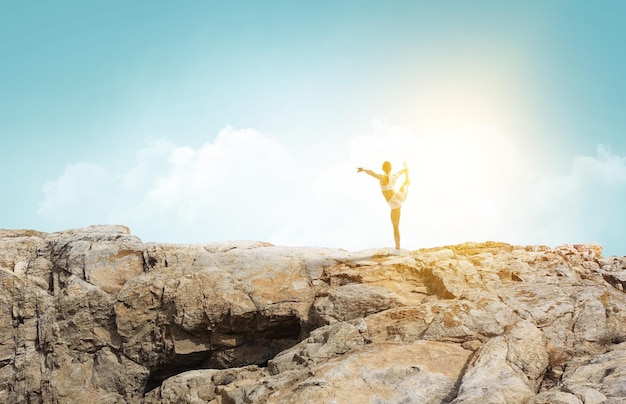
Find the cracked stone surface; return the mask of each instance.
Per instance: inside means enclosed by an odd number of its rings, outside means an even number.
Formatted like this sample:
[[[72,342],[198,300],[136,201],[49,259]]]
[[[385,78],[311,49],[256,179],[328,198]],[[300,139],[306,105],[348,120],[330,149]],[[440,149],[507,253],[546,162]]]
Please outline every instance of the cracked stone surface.
[[[603,257],[599,245],[517,246],[496,242],[472,243],[411,251],[376,249],[353,252],[338,249],[281,247],[254,240],[193,245],[143,243],[124,226],[93,226],[56,233],[45,233],[32,230],[0,230],[0,403],[299,403],[322,402],[353,403],[616,403],[626,401],[626,257]]]

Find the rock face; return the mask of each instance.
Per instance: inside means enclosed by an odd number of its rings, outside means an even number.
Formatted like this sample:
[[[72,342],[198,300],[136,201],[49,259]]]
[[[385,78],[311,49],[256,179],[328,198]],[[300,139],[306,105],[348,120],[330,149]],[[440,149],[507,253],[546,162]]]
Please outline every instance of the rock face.
[[[123,226],[96,226],[50,234],[27,230],[0,230],[0,403],[384,403],[626,403],[626,257],[602,257],[599,245],[570,245],[554,248],[487,242],[402,252],[386,249],[351,252],[333,249],[280,247],[260,242],[238,242],[192,245],[143,243]]]

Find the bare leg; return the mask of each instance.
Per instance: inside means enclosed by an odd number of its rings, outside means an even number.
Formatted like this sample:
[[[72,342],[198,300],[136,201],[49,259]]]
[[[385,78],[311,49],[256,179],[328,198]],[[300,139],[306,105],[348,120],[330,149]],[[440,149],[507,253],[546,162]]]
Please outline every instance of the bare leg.
[[[408,193],[408,186],[410,185],[409,172],[405,162],[405,170],[406,168],[405,175],[405,180],[402,186],[401,185],[401,190],[405,190],[404,191],[406,197],[406,193]]]
[[[405,181],[400,188],[398,194],[399,192],[402,201],[404,202],[406,199],[408,192],[408,186],[410,185],[410,181],[408,177],[408,172],[409,171],[405,172]]]
[[[401,208],[396,208],[398,209],[392,209],[391,212],[391,219],[393,227],[394,232],[395,248],[399,250],[400,248],[400,241],[399,224],[401,213]]]
[[[399,224],[401,213],[401,208],[391,209],[391,219],[394,231],[395,248],[399,250],[400,248],[400,239]],[[405,175],[405,180],[399,191],[396,195],[403,203],[407,197],[408,191],[408,187],[410,183],[407,166],[405,161],[404,165],[405,169],[404,173]]]

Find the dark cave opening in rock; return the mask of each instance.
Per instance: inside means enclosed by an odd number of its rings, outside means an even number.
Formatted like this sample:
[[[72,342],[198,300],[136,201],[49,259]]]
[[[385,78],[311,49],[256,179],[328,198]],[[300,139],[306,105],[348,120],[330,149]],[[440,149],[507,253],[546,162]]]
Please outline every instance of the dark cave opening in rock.
[[[152,368],[144,390],[144,394],[160,386],[166,379],[187,371],[202,369],[220,369],[237,368],[252,365],[267,367],[269,361],[279,353],[296,345],[303,339],[302,326],[298,316],[290,314],[283,316],[271,316],[257,315],[245,321],[245,327],[241,319],[231,317],[210,334],[211,349],[187,354],[175,354],[158,366]]]
[[[202,368],[222,369],[243,367],[250,365],[256,365],[260,367],[266,367],[269,361],[279,353],[296,345],[300,340],[296,338],[290,339],[286,338],[280,339],[263,339],[253,340],[232,348],[216,351],[208,359]]]
[[[158,387],[168,378],[187,371],[202,368],[202,364],[211,356],[211,351],[204,351],[187,354],[174,355],[171,359],[164,363],[151,369],[149,377],[144,390],[144,394]]]

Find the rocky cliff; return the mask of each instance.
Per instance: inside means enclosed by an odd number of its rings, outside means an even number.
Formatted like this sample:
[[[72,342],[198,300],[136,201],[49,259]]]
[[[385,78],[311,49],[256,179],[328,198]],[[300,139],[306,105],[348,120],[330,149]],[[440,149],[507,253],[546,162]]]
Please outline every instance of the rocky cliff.
[[[571,245],[554,248],[487,242],[402,252],[386,249],[351,252],[333,249],[280,247],[260,242],[238,242],[198,245],[144,244],[123,226],[97,226],[51,234],[24,230],[0,230],[0,402],[15,403],[429,403],[623,403],[626,399],[626,257],[602,257],[600,245]]]

